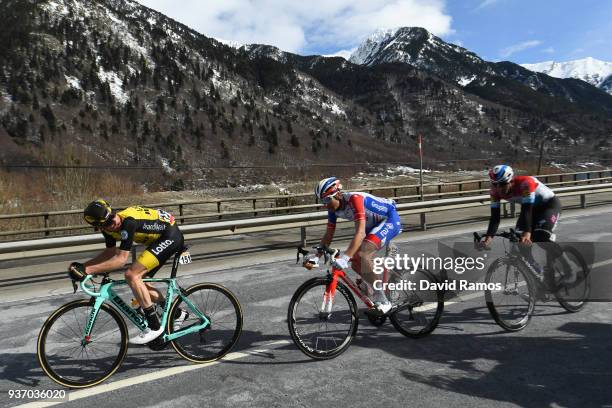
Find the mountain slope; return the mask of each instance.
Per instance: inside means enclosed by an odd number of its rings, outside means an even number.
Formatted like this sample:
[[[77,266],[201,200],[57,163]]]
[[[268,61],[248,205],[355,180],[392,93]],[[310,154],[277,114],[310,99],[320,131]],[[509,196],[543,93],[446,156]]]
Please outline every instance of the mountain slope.
[[[267,166],[299,166],[311,164],[413,161],[416,157],[415,135],[422,133],[429,142],[431,160],[483,157],[527,158],[543,134],[558,142],[549,146],[553,154],[601,151],[611,128],[609,120],[564,99],[557,100],[510,79],[496,76],[509,84],[500,87],[481,82],[494,77],[491,65],[467,54],[456,61],[453,46],[444,54],[422,52],[438,65],[445,61],[467,76],[474,65],[482,67],[483,77],[461,86],[448,70],[432,71],[401,62],[360,65],[338,58],[289,54],[267,45],[251,45],[234,48],[205,36],[131,0],[0,0],[0,9],[8,28],[0,33],[0,164],[56,164],[48,157],[61,157],[70,164],[147,165],[165,169],[161,183],[173,184],[186,178],[210,184],[243,183],[260,177],[292,177],[290,172]],[[77,146],[77,154],[67,156],[65,146]],[[428,36],[421,32],[421,44],[430,44]],[[310,173],[316,170],[306,167],[295,171]]]

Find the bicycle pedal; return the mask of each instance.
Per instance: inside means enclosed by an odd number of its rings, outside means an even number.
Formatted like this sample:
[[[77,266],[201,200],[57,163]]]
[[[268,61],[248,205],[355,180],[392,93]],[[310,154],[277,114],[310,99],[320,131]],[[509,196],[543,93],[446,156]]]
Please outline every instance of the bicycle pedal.
[[[169,347],[169,342],[163,341],[163,333],[161,336],[157,338],[146,344],[151,350],[156,351],[160,351],[165,349]]]

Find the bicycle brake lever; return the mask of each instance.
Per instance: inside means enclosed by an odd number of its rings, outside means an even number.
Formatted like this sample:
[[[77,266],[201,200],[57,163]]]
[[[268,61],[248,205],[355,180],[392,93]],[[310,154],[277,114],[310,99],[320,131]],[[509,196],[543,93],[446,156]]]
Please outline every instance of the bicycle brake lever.
[[[78,287],[77,282],[76,284],[75,280],[71,280],[73,289],[73,294],[77,292]]]
[[[310,252],[302,247],[298,246],[297,249],[296,260],[296,264],[298,264],[300,260],[300,255],[304,256],[308,254]]]

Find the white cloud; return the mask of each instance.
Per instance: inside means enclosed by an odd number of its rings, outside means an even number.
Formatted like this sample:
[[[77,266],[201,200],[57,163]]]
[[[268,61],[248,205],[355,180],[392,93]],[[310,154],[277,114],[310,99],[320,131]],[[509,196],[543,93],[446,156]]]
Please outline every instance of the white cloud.
[[[284,50],[292,52],[315,51],[319,49],[336,49],[341,50],[355,47],[366,37],[377,29],[404,26],[421,26],[440,36],[452,33],[451,23],[452,19],[445,10],[445,0],[313,0],[309,1],[287,0],[224,0],[220,1],[182,0],[178,3],[172,0],[137,0],[142,4],[158,11],[188,26],[205,35],[240,43],[260,43],[274,45]]]
[[[529,41],[521,42],[505,48],[500,51],[500,56],[503,58],[507,58],[514,54],[525,50],[531,48],[539,46],[542,42],[538,40],[531,40]]]
[[[556,52],[554,48],[553,47],[549,47],[544,49],[541,51],[548,54],[554,54]]]

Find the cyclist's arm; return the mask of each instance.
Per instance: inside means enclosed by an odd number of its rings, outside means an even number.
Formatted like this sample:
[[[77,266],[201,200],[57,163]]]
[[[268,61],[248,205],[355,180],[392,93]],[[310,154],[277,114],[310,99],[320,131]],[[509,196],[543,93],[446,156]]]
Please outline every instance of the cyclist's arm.
[[[354,236],[344,254],[352,258],[359,250],[362,243],[366,236],[365,228],[366,226],[366,219],[359,219],[355,221],[355,236]]]
[[[328,211],[328,219],[327,228],[325,233],[321,240],[321,245],[326,246],[330,246],[334,236],[336,226],[337,218],[336,214],[332,211]]]
[[[335,228],[329,228],[329,226],[325,233],[320,242],[321,245],[329,247],[331,244],[334,236],[335,230]]]
[[[111,258],[115,255],[116,251],[116,247],[108,247],[94,258],[84,263],[85,266],[88,267],[92,265],[98,264],[103,262]]]
[[[90,274],[94,274],[107,272],[118,269],[125,265],[128,259],[130,254],[130,250],[123,250],[118,248],[114,251],[115,253],[112,257],[105,261],[91,266],[87,266],[86,273]]]
[[[523,231],[522,236],[522,242],[530,240],[532,227],[533,212],[533,208],[535,204],[535,193],[537,185],[533,178],[529,178],[521,184],[522,196],[521,207],[521,211],[518,222],[519,229]]]
[[[500,199],[496,194],[491,194],[491,205],[490,203],[491,214],[488,227],[487,229],[485,243],[488,244],[493,238],[498,229],[500,223],[501,217],[501,210]]]

